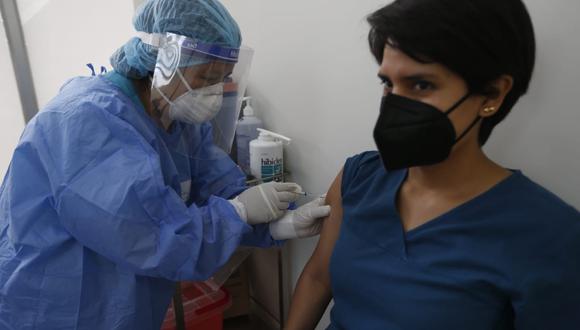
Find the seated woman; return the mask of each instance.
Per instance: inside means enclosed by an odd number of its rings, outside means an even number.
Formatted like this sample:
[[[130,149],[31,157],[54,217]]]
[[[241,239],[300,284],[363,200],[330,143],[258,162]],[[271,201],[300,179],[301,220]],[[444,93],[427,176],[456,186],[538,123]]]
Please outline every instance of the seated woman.
[[[287,329],[314,329],[330,300],[334,298],[330,329],[476,330],[507,329],[580,329],[580,213],[518,171],[507,169],[488,158],[482,150],[494,127],[503,120],[528,87],[534,66],[535,46],[533,26],[522,0],[398,0],[370,15],[370,49],[380,64],[379,78],[384,82],[384,95],[374,133],[378,152],[366,152],[348,159],[326,196],[333,212],[326,220],[318,245],[300,277],[291,307]]]

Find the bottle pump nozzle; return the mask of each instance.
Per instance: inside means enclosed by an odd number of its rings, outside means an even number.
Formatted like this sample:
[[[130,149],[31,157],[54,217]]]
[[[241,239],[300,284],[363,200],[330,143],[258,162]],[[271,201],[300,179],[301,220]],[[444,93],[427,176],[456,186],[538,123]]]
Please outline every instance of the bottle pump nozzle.
[[[270,137],[281,141],[286,143],[286,145],[289,145],[291,141],[291,139],[287,137],[280,134],[269,131],[261,128],[257,128],[257,129],[260,133],[260,137]]]
[[[254,110],[251,105],[251,103],[252,97],[247,96],[249,97],[244,97],[242,100],[246,102],[246,104],[243,110],[243,116],[254,116]]]

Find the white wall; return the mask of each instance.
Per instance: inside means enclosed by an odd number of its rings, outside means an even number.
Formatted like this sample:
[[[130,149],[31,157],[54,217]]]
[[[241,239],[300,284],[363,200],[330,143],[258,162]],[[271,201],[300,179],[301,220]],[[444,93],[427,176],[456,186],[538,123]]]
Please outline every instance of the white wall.
[[[580,26],[577,16],[580,11],[580,2],[575,0],[550,1],[536,0],[523,0],[528,6],[536,30],[537,48],[536,68],[529,93],[524,97],[506,120],[495,131],[487,149],[490,155],[510,167],[523,169],[527,175],[554,192],[580,210],[580,85],[580,39],[577,34]]]
[[[378,67],[370,56],[366,42],[367,27],[364,17],[390,1],[376,0],[353,1],[307,0],[282,1],[278,0],[222,0],[239,23],[244,36],[244,42],[256,49],[249,91],[255,98],[255,107],[269,128],[293,138],[293,143],[287,150],[288,163],[294,179],[308,191],[316,193],[324,192],[348,156],[374,147],[371,131],[376,119],[382,90],[376,77]],[[580,47],[580,41],[576,33],[580,26],[576,16],[580,9],[580,2],[573,0],[553,1],[525,0],[534,21],[537,33],[538,47],[537,69],[530,91],[504,123],[497,128],[487,149],[492,157],[508,167],[524,169],[525,173],[557,193],[576,207],[580,209],[580,177],[577,172],[580,168],[580,115],[578,94]],[[296,281],[315,244],[316,239],[291,242],[292,284]],[[318,328],[322,329],[329,323],[326,315]]]
[[[49,100],[55,96],[64,82],[72,77],[80,75],[90,75],[90,71],[85,65],[92,62],[96,67],[105,66],[110,69],[109,58],[112,53],[133,35],[132,19],[133,11],[133,2],[128,0],[54,0],[50,1],[42,0],[43,6],[34,12],[34,15],[23,21],[24,32],[31,64],[33,77],[40,107],[44,106]],[[20,3],[34,2],[39,0],[19,0]]]

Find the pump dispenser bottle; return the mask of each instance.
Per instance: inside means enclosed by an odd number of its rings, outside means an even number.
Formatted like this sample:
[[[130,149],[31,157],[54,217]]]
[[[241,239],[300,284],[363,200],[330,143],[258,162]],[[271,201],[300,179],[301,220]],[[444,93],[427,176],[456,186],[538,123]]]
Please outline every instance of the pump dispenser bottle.
[[[256,178],[266,182],[271,181],[277,177],[281,177],[284,171],[283,147],[284,143],[289,144],[291,139],[276,133],[261,129],[257,129],[260,133],[258,138],[250,142],[250,160],[251,174]]]
[[[247,102],[243,110],[243,117],[238,122],[236,132],[237,160],[238,164],[246,174],[251,174],[250,163],[250,155],[249,146],[250,142],[258,137],[259,133],[257,129],[259,128],[263,128],[263,124],[261,120],[255,116],[255,112],[251,105],[251,97],[246,97],[242,100]]]

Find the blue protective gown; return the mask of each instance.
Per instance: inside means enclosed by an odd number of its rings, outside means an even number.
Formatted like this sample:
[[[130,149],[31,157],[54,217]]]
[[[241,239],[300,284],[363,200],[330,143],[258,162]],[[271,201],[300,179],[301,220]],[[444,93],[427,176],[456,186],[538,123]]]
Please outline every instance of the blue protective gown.
[[[407,174],[406,170],[386,173],[377,152],[369,152],[350,158],[344,166],[342,185],[343,221],[331,260],[330,273],[335,304],[332,311],[330,329],[399,330],[580,330],[580,213],[517,171],[488,191],[468,202],[415,229],[405,232],[396,209],[396,195]]]
[[[11,164],[0,190],[0,329],[139,329],[159,329],[174,291],[174,281],[206,279],[224,263],[240,244],[266,247],[274,244],[266,225],[251,227],[242,220],[227,200],[245,189],[244,175],[226,155],[212,144],[211,127],[176,124],[171,134],[159,129],[146,114],[129,81],[120,75],[113,73],[106,76],[73,79],[66,84],[55,98],[28,124],[14,153]],[[188,155],[171,145],[185,133],[192,139]]]

